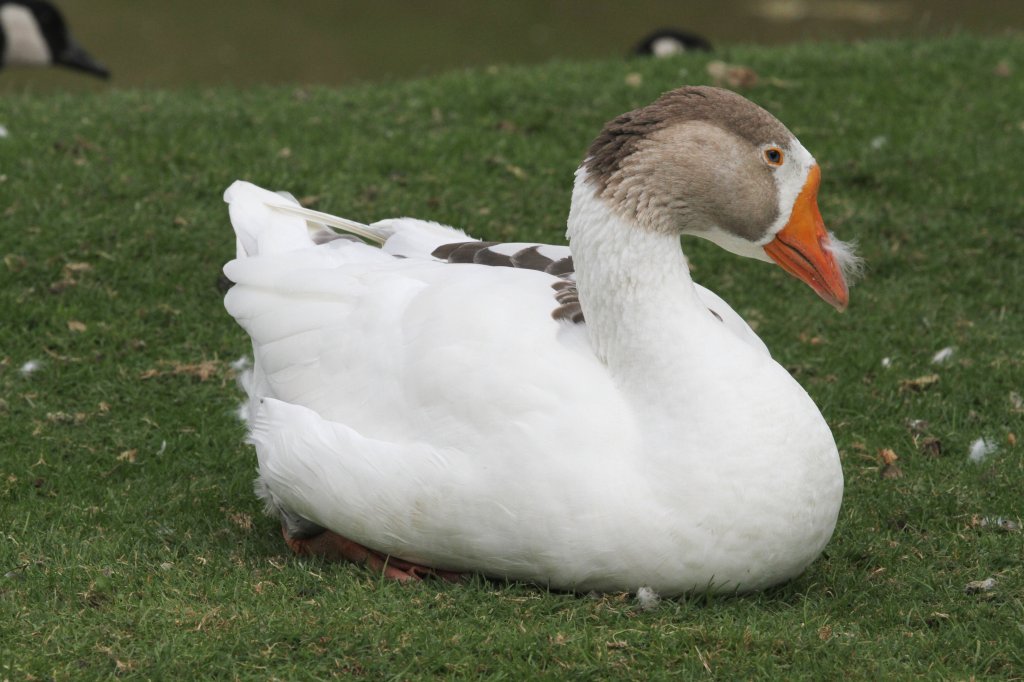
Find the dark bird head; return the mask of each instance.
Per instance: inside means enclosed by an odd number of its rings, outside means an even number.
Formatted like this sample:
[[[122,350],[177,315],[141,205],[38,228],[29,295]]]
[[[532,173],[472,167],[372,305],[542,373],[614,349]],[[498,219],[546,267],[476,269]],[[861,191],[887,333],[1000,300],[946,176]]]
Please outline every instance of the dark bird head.
[[[63,17],[55,5],[41,0],[0,0],[0,48],[2,52],[3,66],[44,66],[55,65],[85,72],[103,78],[109,78],[109,71],[80,46],[69,33]]]
[[[669,28],[653,31],[633,47],[632,54],[636,56],[652,56],[658,58],[663,58],[691,51],[712,51],[712,46],[708,41],[699,35],[674,29]]]

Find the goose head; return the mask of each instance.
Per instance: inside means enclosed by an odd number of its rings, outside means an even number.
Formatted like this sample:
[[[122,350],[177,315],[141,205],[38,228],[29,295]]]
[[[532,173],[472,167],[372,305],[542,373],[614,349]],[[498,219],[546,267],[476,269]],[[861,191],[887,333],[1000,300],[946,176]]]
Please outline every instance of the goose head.
[[[2,53],[3,66],[44,66],[55,65],[81,71],[104,78],[109,78],[109,71],[86,52],[72,37],[59,10],[51,3],[40,0],[12,0],[0,3],[0,45]]]
[[[708,87],[685,87],[667,93],[651,104],[611,120],[592,144],[583,165],[598,197],[641,229],[702,237],[737,255],[773,262],[809,285],[822,299],[842,311],[848,303],[847,272],[858,264],[851,248],[832,237],[825,227],[816,201],[821,172],[813,157],[780,121],[763,109],[732,91]]]
[[[634,46],[632,53],[637,56],[650,56],[656,58],[665,58],[693,51],[712,51],[712,46],[706,39],[696,34],[682,31],[672,28],[663,28],[650,33]]]

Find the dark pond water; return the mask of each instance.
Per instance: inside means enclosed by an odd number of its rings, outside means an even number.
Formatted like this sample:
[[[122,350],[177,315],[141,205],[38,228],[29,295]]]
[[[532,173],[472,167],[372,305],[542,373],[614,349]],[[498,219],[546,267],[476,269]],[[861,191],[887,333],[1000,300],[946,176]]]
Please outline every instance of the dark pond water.
[[[280,0],[58,0],[81,43],[113,70],[115,86],[175,87],[194,84],[321,83],[335,84],[419,76],[459,67],[499,63],[535,63],[555,59],[585,59],[624,55],[637,40],[653,29],[668,26],[696,32],[718,46],[741,43],[776,44],[797,41],[851,40],[905,36],[945,35],[961,30],[984,34],[1024,32],[1024,0],[723,0],[715,1],[623,0],[415,1]],[[107,86],[75,74],[14,70],[0,74],[0,91],[65,89],[88,90]]]

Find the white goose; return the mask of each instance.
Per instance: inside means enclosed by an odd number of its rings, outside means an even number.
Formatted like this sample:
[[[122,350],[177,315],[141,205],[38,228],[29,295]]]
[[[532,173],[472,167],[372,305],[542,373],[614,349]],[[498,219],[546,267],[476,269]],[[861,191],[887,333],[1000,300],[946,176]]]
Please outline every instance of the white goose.
[[[813,401],[723,300],[692,282],[679,234],[700,235],[739,255],[775,261],[840,310],[848,303],[844,271],[856,258],[824,229],[816,200],[820,172],[811,155],[777,119],[737,94],[707,87],[685,87],[606,124],[577,172],[568,223],[572,261],[564,247],[473,243],[460,230],[404,218],[367,226],[302,208],[287,198],[238,181],[226,191],[239,254],[224,270],[235,285],[226,296],[226,309],[251,336],[256,361],[249,381],[251,432],[259,460],[258,492],[281,518],[284,536],[294,551],[364,562],[401,581],[429,573],[477,572],[572,590],[633,591],[645,585],[667,596],[689,591],[751,591],[795,577],[818,556],[834,531],[844,483],[833,436]],[[325,225],[359,234],[384,248],[340,236]]]

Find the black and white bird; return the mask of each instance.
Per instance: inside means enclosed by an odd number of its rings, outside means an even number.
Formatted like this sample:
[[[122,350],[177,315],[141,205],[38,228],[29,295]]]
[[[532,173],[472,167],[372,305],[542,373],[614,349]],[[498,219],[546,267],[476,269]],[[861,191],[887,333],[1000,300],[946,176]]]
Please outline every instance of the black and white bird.
[[[62,15],[53,4],[39,0],[0,0],[0,68],[19,66],[60,66],[85,72],[103,78],[109,78],[110,72],[79,45],[70,34]]]
[[[700,35],[669,28],[657,30],[649,34],[633,47],[632,54],[636,56],[652,56],[656,58],[663,58],[693,51],[712,51],[712,44]]]

